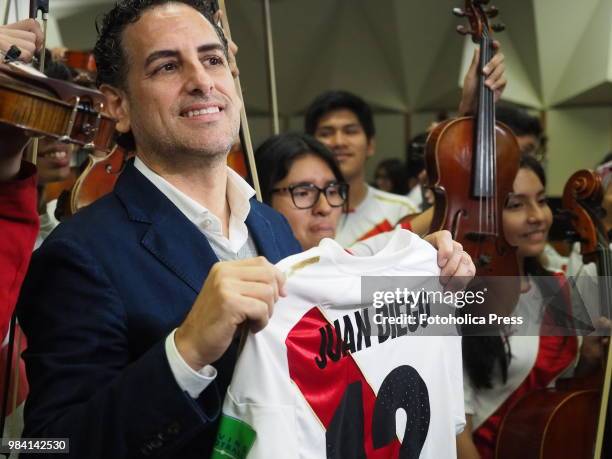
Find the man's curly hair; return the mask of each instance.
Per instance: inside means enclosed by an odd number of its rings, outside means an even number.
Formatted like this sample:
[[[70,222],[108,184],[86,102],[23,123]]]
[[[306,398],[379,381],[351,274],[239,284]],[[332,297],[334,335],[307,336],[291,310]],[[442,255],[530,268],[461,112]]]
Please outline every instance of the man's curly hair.
[[[96,23],[98,38],[94,49],[94,53],[97,69],[97,86],[104,84],[126,89],[126,83],[128,62],[122,46],[122,34],[127,26],[138,21],[144,12],[152,8],[169,3],[180,3],[190,6],[202,14],[213,26],[223,46],[226,57],[228,53],[228,45],[221,28],[216,25],[212,17],[212,12],[210,0],[122,0],[117,2],[113,8]]]

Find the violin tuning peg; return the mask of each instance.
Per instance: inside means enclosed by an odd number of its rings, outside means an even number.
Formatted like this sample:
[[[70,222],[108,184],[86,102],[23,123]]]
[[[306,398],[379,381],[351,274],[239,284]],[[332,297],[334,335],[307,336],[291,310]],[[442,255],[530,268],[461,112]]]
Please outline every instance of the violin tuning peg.
[[[465,17],[466,15],[465,11],[464,11],[460,8],[456,7],[458,8],[453,8],[452,12],[455,16],[460,17]]]
[[[472,34],[472,31],[468,30],[465,26],[461,25],[458,25],[456,28],[457,32],[462,35],[465,35]]]
[[[505,25],[500,23],[501,24],[496,24],[492,25],[492,30],[495,32],[501,32],[505,30],[506,28],[506,26]]]
[[[486,15],[490,18],[494,18],[498,16],[499,12],[498,8],[494,7],[496,6],[492,6],[485,11]]]

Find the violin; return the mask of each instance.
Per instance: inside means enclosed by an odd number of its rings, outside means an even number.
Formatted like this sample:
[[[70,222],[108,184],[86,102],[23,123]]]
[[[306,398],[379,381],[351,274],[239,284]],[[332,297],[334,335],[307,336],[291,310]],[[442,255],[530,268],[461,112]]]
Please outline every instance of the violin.
[[[555,459],[560,457],[593,458],[610,457],[610,384],[612,368],[612,354],[608,349],[606,362],[602,362],[602,370],[591,378],[574,378],[568,382],[559,381],[554,389],[535,390],[520,399],[505,416],[500,427],[496,449],[496,459],[524,458]],[[584,263],[596,262],[601,315],[609,318],[612,306],[612,261],[607,234],[600,218],[603,193],[600,176],[589,170],[580,170],[571,176],[565,186],[562,201],[564,207],[571,217],[577,238],[581,243],[581,253]],[[605,439],[608,443],[606,456],[601,454]]]
[[[133,153],[128,151],[119,145],[115,145],[112,151],[104,157],[100,157],[90,154],[84,169],[78,177],[71,189],[63,191],[58,198],[58,203],[55,216],[59,221],[74,214],[81,209],[99,199],[112,191],[121,173],[127,164],[127,160],[133,156]]]
[[[109,152],[115,127],[115,120],[105,113],[105,97],[99,92],[66,82],[37,75],[21,67],[9,64],[0,64],[0,123],[25,131],[32,137],[48,136],[67,143],[73,143],[87,149]]]
[[[506,316],[512,312],[518,300],[520,292],[519,268],[515,248],[509,245],[504,237],[502,215],[507,196],[512,192],[514,180],[519,168],[520,150],[516,139],[510,128],[495,121],[494,93],[485,84],[485,78],[481,73],[478,84],[478,109],[475,115],[448,120],[440,123],[432,130],[427,140],[425,150],[426,167],[431,188],[435,196],[435,202],[430,232],[447,229],[472,258],[477,270],[470,287],[486,291],[487,299],[480,310],[469,311],[478,314],[495,313]],[[465,10],[456,7],[453,11],[455,15],[468,18],[471,25],[471,31],[460,25],[457,29],[463,35],[471,35],[474,42],[480,45],[480,63],[489,62],[494,52],[491,32],[502,30],[502,26],[490,27],[487,18],[496,16],[498,11],[494,6],[485,10],[483,6],[489,0],[465,0]]]

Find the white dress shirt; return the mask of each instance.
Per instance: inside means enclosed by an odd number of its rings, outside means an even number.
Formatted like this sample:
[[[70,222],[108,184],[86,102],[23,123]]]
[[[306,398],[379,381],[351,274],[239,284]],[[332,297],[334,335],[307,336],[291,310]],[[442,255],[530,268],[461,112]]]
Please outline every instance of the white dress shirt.
[[[150,181],[199,229],[208,240],[220,260],[231,260],[252,257],[257,255],[257,250],[253,240],[250,236],[245,222],[250,210],[250,199],[256,193],[241,176],[228,167],[227,188],[226,195],[230,210],[229,231],[229,237],[224,237],[221,220],[206,208],[191,198],[153,171],[137,157],[133,165]],[[165,349],[171,370],[179,386],[193,398],[197,398],[206,387],[215,379],[217,372],[213,366],[208,365],[196,371],[188,365],[177,350],[174,338],[176,328],[167,337],[165,343]]]

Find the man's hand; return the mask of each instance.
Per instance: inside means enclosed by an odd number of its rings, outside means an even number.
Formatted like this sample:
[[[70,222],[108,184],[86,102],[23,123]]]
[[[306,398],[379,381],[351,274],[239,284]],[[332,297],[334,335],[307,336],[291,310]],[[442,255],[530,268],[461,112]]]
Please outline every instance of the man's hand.
[[[464,79],[462,98],[459,108],[459,113],[462,115],[474,114],[477,110],[478,90],[478,84],[479,74],[481,73],[487,76],[485,83],[487,87],[494,91],[494,100],[497,102],[500,98],[507,84],[504,72],[505,72],[504,55],[499,51],[500,45],[499,41],[494,41],[493,46],[497,52],[489,62],[480,70],[479,47],[475,49],[472,62]]]
[[[464,289],[474,276],[477,271],[470,256],[464,251],[461,244],[453,240],[450,232],[446,230],[442,230],[429,234],[423,238],[439,251],[437,256],[438,266],[441,268],[440,279],[441,284],[448,290],[458,291]]]
[[[274,304],[280,296],[284,296],[283,286],[285,281],[284,275],[263,257],[249,259],[217,263],[212,267],[202,289],[185,320],[175,332],[175,341],[178,351],[186,362],[196,370],[212,363],[222,356],[231,343],[238,328],[242,324],[247,323],[251,331],[255,333],[264,328],[272,314]]]
[[[0,27],[0,51],[4,54],[14,45],[18,47],[21,51],[20,60],[27,62],[31,61],[35,51],[41,47],[43,40],[43,34],[39,24],[36,20],[30,18]]]

